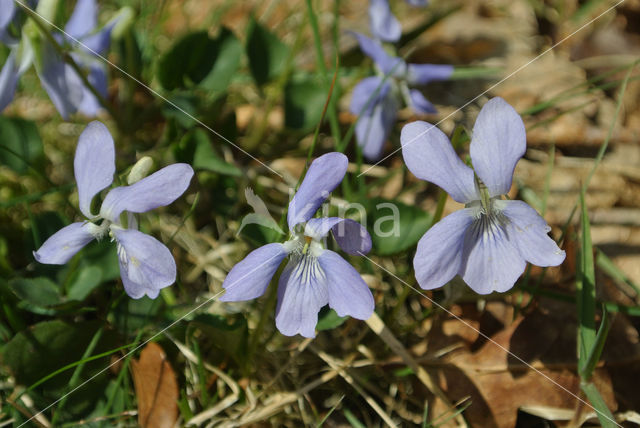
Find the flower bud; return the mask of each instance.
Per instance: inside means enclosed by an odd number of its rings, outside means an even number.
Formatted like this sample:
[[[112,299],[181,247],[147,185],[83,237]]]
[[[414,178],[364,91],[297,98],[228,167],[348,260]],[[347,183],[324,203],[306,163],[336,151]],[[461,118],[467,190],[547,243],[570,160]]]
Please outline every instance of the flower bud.
[[[147,176],[153,164],[153,160],[148,156],[144,156],[136,162],[136,164],[132,167],[130,172],[127,178],[127,184],[131,185],[137,182],[143,178]]]

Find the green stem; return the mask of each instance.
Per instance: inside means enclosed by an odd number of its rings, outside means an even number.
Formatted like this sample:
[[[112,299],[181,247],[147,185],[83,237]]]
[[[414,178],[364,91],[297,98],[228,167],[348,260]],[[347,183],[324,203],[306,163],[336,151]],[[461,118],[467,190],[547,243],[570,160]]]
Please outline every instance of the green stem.
[[[317,66],[321,73],[324,81],[325,86],[329,86],[330,82],[327,73],[322,46],[321,38],[316,15],[314,12],[311,0],[306,0],[307,8],[314,37],[314,42],[316,53]],[[331,97],[332,89],[330,89],[329,102],[329,120],[332,134],[335,140],[336,147],[340,144],[341,139],[340,130],[335,103],[335,99]],[[335,76],[338,72],[339,64],[336,55],[336,67]],[[332,88],[335,84],[335,77],[330,87]]]

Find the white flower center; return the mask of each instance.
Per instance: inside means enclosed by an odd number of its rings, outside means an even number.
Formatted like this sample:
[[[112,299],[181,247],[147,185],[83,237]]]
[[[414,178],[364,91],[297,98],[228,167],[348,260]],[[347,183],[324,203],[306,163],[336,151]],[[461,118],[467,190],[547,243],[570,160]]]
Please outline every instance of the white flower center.
[[[289,264],[294,266],[291,273],[292,277],[301,282],[307,284],[318,279],[324,279],[325,275],[320,266],[317,260],[324,250],[322,243],[318,240],[304,234],[304,232],[294,232],[292,238],[284,243],[285,249],[289,254]]]

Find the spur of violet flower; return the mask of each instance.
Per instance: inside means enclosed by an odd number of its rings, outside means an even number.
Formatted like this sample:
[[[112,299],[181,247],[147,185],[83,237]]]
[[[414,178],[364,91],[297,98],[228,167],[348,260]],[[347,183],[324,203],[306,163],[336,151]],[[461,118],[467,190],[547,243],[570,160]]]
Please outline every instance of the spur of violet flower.
[[[0,74],[0,112],[13,100],[18,79],[29,67],[32,62],[43,86],[56,108],[63,118],[67,118],[71,114],[79,112],[89,117],[95,117],[102,108],[95,96],[85,85],[74,69],[65,62],[48,40],[40,37],[36,42],[25,36],[19,44],[15,41],[7,41],[8,37],[0,37],[0,41],[4,41],[12,48],[9,57]],[[59,44],[71,46],[71,56],[77,64],[88,72],[87,77],[90,84],[103,96],[107,96],[107,78],[105,66],[95,57],[95,53],[101,54],[109,47],[111,33],[118,19],[117,17],[100,30],[96,30],[97,24],[98,8],[95,0],[78,0],[71,16],[64,29],[64,34],[53,34]],[[6,33],[6,28],[11,20],[4,16],[0,18],[0,36]],[[11,3],[11,9],[7,9],[13,15],[16,9],[13,0],[0,0],[2,10]]]
[[[156,239],[137,230],[137,222],[133,213],[142,213],[158,207],[168,205],[180,196],[187,188],[193,175],[193,170],[189,165],[180,163],[170,165],[128,186],[115,187],[106,194],[98,215],[92,214],[91,203],[95,195],[112,184],[115,171],[115,152],[113,140],[108,130],[102,123],[95,121],[90,123],[80,136],[74,159],[74,173],[78,187],[79,207],[87,220],[70,224],[49,237],[34,254],[36,261],[46,264],[65,264],[82,248],[94,239],[102,239],[106,237],[116,242],[121,276],[125,291],[131,297],[137,299],[146,294],[151,298],[157,297],[160,289],[169,286],[175,281],[176,273],[175,262],[168,248]],[[122,216],[127,221],[124,225]]]
[[[448,79],[455,69],[450,65],[424,64],[407,64],[403,59],[389,55],[378,41],[369,38],[361,34],[353,33],[359,43],[361,50],[374,61],[377,71],[377,76],[368,77],[359,82],[354,89],[350,106],[351,113],[359,115],[355,129],[357,142],[362,147],[364,156],[367,160],[374,161],[380,159],[384,145],[395,122],[400,98],[418,114],[435,113],[436,109],[424,96],[420,90],[409,88],[415,85],[423,85],[433,81]]]
[[[372,293],[358,272],[336,252],[323,248],[322,240],[331,232],[342,250],[349,254],[366,254],[371,248],[371,239],[365,228],[355,221],[336,217],[311,218],[319,207],[342,180],[346,172],[348,161],[345,155],[336,152],[323,155],[312,162],[302,183],[289,205],[287,219],[291,238],[284,243],[271,243],[254,250],[232,268],[222,285],[226,292],[219,300],[228,302],[250,300],[263,295],[283,260],[288,256],[289,260],[280,277],[278,285],[278,302],[276,312],[276,326],[281,333],[288,336],[299,334],[305,337],[315,337],[315,329],[320,309],[327,304],[341,316],[349,315],[358,319],[367,319],[373,314],[374,304]]]
[[[515,165],[526,151],[526,135],[523,121],[514,109],[501,98],[494,98],[483,106],[474,125],[470,148],[473,169],[464,164],[456,154],[448,138],[433,125],[419,121],[405,125],[401,133],[402,153],[408,169],[417,177],[441,186],[457,202],[465,204],[464,208],[449,215],[430,228],[418,243],[414,264],[417,281],[423,289],[434,289],[442,286],[458,274],[476,293],[487,294],[493,291],[504,292],[511,288],[524,270],[527,262],[540,266],[557,266],[565,260],[565,254],[548,235],[550,228],[542,217],[525,202],[500,198],[510,190]]]

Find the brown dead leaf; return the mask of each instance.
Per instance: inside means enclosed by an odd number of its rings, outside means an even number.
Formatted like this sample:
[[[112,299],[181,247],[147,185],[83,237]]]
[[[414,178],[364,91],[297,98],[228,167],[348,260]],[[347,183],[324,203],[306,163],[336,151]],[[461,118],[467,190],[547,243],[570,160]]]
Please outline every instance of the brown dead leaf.
[[[493,344],[481,336],[468,333],[471,329],[459,321],[448,317],[435,323],[429,334],[430,349],[439,349],[443,346],[451,346],[454,340],[462,346],[444,356],[431,371],[451,401],[456,401],[470,396],[471,405],[464,412],[472,427],[511,428],[515,426],[519,408],[527,407],[550,407],[574,413],[579,406],[576,395],[584,399],[579,387],[580,380],[576,372],[575,340],[577,328],[575,317],[567,303],[544,300],[544,304],[513,320],[511,309],[504,302],[490,302],[484,311],[478,312],[470,305],[454,306],[461,318],[493,339]],[[636,373],[638,364],[633,357],[637,356],[639,348],[636,336],[624,333],[630,329],[635,332],[624,316],[618,314],[611,331],[608,345],[620,351],[603,353],[602,362],[592,378],[608,406],[614,412],[620,403],[613,391],[630,389],[624,384],[618,372]],[[433,415],[441,415],[447,409],[435,400]],[[508,354],[506,348],[521,359]],[[533,366],[536,371],[525,365],[522,361]]]
[[[174,371],[169,363],[163,350],[158,344],[151,342],[145,346],[140,355],[140,360],[131,360],[133,377],[138,404],[138,420],[141,427],[167,428],[173,427],[178,417],[177,401],[179,397],[178,385]]]

